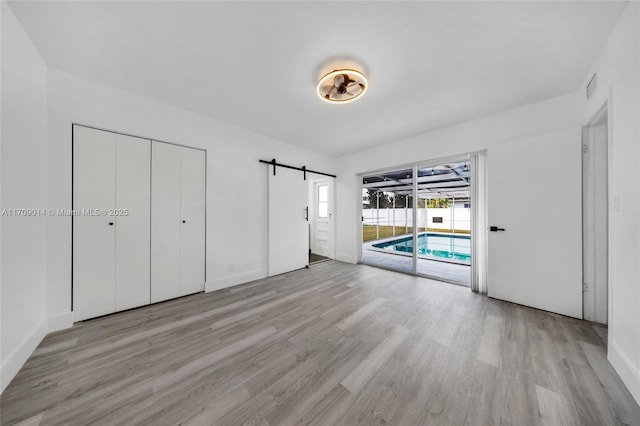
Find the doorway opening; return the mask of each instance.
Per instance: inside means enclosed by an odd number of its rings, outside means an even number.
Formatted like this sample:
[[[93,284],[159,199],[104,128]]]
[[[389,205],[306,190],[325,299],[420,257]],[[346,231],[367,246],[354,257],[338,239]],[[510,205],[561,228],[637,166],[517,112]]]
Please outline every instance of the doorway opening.
[[[604,324],[608,324],[608,126],[607,109],[603,108],[582,131],[582,153],[583,231],[583,319]]]
[[[472,209],[471,184],[471,156],[463,156],[451,160],[421,163],[408,168],[362,175],[362,263],[467,286],[471,286],[471,255],[472,251],[471,238]]]
[[[334,258],[335,245],[333,239],[334,232],[333,209],[333,196],[334,180],[330,178],[309,180],[308,191],[308,206],[309,265],[316,263],[330,260]]]

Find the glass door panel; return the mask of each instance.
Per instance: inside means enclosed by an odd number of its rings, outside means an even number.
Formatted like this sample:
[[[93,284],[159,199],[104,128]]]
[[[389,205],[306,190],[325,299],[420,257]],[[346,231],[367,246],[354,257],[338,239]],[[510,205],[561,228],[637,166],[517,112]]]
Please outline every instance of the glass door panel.
[[[414,245],[413,236],[413,168],[362,176],[362,233],[363,237],[362,256],[362,262],[368,264],[398,271],[413,273],[413,249]]]
[[[418,228],[416,269],[417,274],[470,286],[471,276],[471,167],[469,158],[454,162],[450,162],[429,166],[418,166],[418,180],[417,224]]]

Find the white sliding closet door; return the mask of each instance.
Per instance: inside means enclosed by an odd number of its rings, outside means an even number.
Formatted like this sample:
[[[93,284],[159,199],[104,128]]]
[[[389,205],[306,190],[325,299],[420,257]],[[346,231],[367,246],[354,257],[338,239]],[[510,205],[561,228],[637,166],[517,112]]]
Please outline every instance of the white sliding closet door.
[[[299,171],[277,167],[275,177],[273,173],[273,167],[269,165],[268,170],[268,250],[268,275],[273,276],[308,266],[308,252],[309,246],[308,223],[306,216],[306,210],[308,198],[308,182],[303,179],[303,174]]]
[[[104,216],[98,213],[94,215],[86,214],[78,215],[73,218],[73,300],[74,320],[78,321],[115,312],[115,275],[116,231],[114,217]],[[82,127],[73,126],[73,207],[78,210],[89,209],[96,212],[105,211],[115,208],[116,134]]]
[[[206,168],[204,151],[154,141],[152,149],[151,246],[151,301],[156,302],[203,291],[205,279],[205,180]]]
[[[180,274],[181,292],[186,295],[204,290],[205,270],[205,152],[200,150],[185,148],[181,148],[181,215]]]
[[[152,264],[151,275],[151,299],[152,303],[181,296],[180,287],[180,264],[181,248],[180,243],[181,221],[181,147],[153,141],[152,146],[152,226],[151,237],[152,247],[151,260]]]
[[[117,135],[116,158],[116,211],[118,215],[115,219],[116,227],[116,311],[128,309],[150,303],[150,189],[151,141],[123,135]]]

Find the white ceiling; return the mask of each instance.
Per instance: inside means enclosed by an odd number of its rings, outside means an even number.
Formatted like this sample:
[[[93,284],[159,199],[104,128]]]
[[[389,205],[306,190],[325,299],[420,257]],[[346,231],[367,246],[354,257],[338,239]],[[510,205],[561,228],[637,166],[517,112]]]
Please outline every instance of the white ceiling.
[[[336,156],[447,125],[577,90],[624,6],[623,2],[257,2],[65,2],[11,2],[11,7],[50,66],[133,92],[325,154]],[[316,97],[315,84],[323,73],[342,66],[355,67],[367,73],[370,88],[361,99],[346,105],[330,105]]]

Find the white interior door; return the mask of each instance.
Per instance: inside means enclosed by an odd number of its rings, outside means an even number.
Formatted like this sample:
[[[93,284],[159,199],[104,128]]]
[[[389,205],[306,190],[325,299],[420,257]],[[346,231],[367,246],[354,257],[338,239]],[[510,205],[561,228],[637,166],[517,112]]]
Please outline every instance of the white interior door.
[[[301,172],[281,167],[277,167],[275,177],[273,173],[273,167],[268,167],[268,233],[269,237],[268,252],[268,276],[276,275],[302,268],[308,265],[308,251],[309,247],[308,226],[306,215],[308,196],[308,186]]]
[[[180,260],[181,254],[180,243],[181,225],[181,147],[153,141],[152,146],[152,155],[151,186],[152,190],[151,207],[151,303],[181,296],[180,285]]]
[[[608,320],[608,199],[607,134],[606,111],[603,115],[604,120],[598,123],[583,129],[583,277],[584,287],[583,298],[584,319],[600,323],[607,324]]]
[[[582,318],[582,300],[581,277],[582,273],[581,172],[580,135],[578,131],[569,131],[523,141],[498,145],[488,151],[487,157],[488,191],[488,224],[505,229],[504,231],[488,233],[488,296],[578,318]]]
[[[332,206],[330,202],[330,191],[328,179],[323,181],[314,182],[312,186],[312,193],[311,200],[313,207],[310,211],[312,215],[311,220],[312,225],[311,234],[311,252],[323,256],[330,257],[330,234],[332,215]]]
[[[73,126],[73,209],[85,210],[83,214],[73,217],[73,300],[74,322],[115,312],[115,280],[116,226],[114,217],[103,215],[115,206],[116,134],[79,126]]]
[[[119,311],[145,305],[150,303],[150,201],[151,191],[150,186],[151,144],[149,140],[123,135],[116,135],[116,200],[115,205],[117,214],[115,218],[116,242],[116,310]]]
[[[205,158],[205,151],[188,148],[181,148],[181,237],[180,250],[180,282],[182,294],[190,294],[203,291],[205,283]]]

